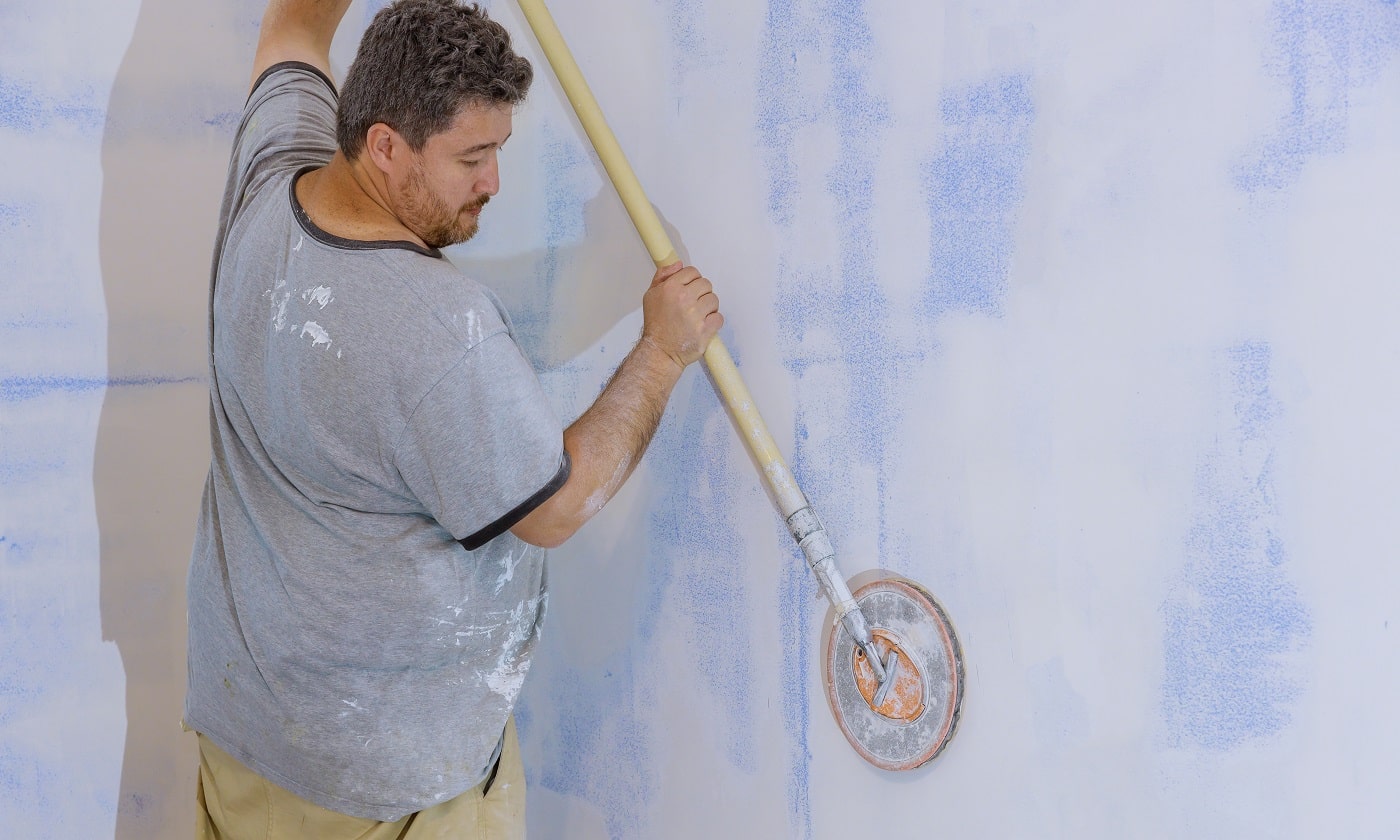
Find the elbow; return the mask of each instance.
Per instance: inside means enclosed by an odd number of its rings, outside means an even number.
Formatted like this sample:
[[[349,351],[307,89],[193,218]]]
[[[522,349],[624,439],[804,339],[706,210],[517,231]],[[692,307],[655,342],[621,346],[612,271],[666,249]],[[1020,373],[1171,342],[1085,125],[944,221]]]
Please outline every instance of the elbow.
[[[573,534],[560,531],[546,533],[531,532],[529,535],[515,534],[523,541],[547,550],[560,548]]]
[[[548,518],[536,518],[532,515],[523,520],[511,529],[512,533],[524,542],[546,549],[554,549],[561,546],[578,531],[581,522],[571,522]]]
[[[602,506],[598,492],[586,500],[581,499],[577,481],[571,476],[562,488],[532,511],[511,528],[512,533],[525,542],[547,549],[557,548],[577,533],[582,527]]]

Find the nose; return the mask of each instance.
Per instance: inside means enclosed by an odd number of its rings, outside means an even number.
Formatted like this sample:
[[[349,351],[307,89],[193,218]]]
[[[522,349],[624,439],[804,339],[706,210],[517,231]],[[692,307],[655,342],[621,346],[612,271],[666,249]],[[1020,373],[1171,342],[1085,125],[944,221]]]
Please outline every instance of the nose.
[[[499,170],[497,154],[494,150],[489,153],[489,157],[481,171],[478,179],[473,188],[477,194],[485,194],[493,196],[498,193],[500,186]]]

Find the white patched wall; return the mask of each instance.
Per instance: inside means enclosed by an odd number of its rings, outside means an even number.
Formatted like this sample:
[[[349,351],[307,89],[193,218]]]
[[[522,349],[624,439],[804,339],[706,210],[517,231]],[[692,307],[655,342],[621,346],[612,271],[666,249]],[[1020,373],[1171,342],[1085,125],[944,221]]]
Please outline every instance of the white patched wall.
[[[883,568],[927,585],[949,611],[966,651],[967,689],[961,731],[928,767],[895,776],[862,763],[827,710],[819,663],[826,609],[701,370],[686,374],[647,458],[627,487],[587,530],[553,555],[550,623],[519,712],[529,778],[532,837],[845,837],[872,832],[959,837],[1390,837],[1400,833],[1400,809],[1393,804],[1397,668],[1395,490],[1397,249],[1391,200],[1400,190],[1400,8],[1385,0],[1169,4],[612,0],[553,4],[555,17],[680,250],[720,286],[727,339],[766,419],[832,536],[847,576]],[[194,743],[178,726],[184,683],[184,575],[207,454],[204,337],[209,253],[229,144],[246,88],[261,2],[19,1],[0,10],[0,256],[0,811],[16,837],[185,838],[192,818]],[[490,3],[538,68],[479,239],[450,253],[459,267],[500,291],[561,415],[577,415],[636,336],[649,261],[512,1]],[[342,72],[376,3],[354,4],[334,49]]]

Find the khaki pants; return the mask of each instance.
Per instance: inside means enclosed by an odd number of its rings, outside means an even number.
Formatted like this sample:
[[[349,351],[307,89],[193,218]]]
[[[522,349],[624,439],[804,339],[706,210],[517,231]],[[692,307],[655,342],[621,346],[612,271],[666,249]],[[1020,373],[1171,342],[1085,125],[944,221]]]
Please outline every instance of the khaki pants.
[[[196,840],[428,840],[523,840],[525,836],[525,783],[514,719],[509,720],[496,774],[481,784],[455,798],[390,823],[344,815],[314,805],[258,775],[199,734],[200,768],[197,791]]]

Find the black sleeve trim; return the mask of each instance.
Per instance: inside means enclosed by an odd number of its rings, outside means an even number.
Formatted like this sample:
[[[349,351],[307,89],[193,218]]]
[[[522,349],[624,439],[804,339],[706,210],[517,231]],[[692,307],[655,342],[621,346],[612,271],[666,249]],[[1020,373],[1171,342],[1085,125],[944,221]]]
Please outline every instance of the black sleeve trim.
[[[555,494],[567,481],[571,473],[571,459],[565,450],[562,455],[560,468],[552,480],[529,498],[496,521],[475,533],[458,541],[469,551],[473,551],[503,534]]]
[[[265,80],[275,72],[293,67],[311,72],[325,82],[332,93],[338,97],[338,91],[333,81],[322,71],[309,63],[298,61],[283,61],[268,67],[257,79],[250,90],[248,101],[251,101],[253,95]]]

